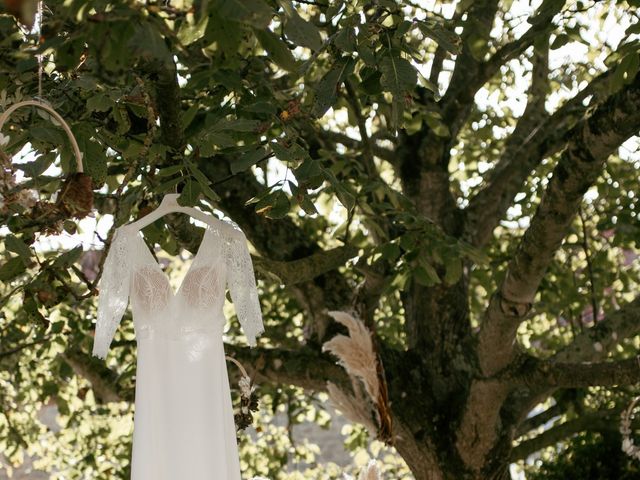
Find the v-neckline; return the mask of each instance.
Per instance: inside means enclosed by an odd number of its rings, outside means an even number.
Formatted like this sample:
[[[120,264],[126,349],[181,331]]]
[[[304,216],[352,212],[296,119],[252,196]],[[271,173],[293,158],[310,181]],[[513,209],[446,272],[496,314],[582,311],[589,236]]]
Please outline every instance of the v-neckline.
[[[144,249],[148,254],[149,260],[153,263],[165,280],[173,298],[178,297],[186,280],[192,271],[195,263],[202,251],[208,234],[211,230],[208,225],[204,227],[204,233],[197,250],[192,259],[191,263],[187,269],[180,282],[175,292],[171,284],[171,278],[163,271],[161,266],[148,248],[143,236],[141,230],[136,230],[135,235],[141,242]]]

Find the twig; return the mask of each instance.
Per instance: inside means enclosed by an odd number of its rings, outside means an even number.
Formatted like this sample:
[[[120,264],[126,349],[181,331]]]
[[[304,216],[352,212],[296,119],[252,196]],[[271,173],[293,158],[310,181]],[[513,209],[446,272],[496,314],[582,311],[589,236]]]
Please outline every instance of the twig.
[[[583,236],[582,247],[586,257],[588,271],[591,296],[591,301],[593,312],[593,317],[594,325],[597,325],[598,321],[597,317],[598,315],[598,305],[596,295],[593,268],[589,251],[588,235],[587,232],[585,219],[583,213],[582,207],[580,205],[578,212],[581,222]]]

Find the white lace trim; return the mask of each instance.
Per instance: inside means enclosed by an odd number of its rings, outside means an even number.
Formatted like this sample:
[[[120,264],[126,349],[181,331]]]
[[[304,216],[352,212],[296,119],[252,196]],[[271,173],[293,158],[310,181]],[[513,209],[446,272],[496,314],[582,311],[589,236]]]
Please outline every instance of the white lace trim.
[[[103,265],[102,275],[99,282],[99,299],[94,342],[92,355],[105,359],[114,335],[128,304],[130,277],[129,266],[127,260],[127,237],[121,233],[120,228],[116,228],[107,256]]]
[[[265,332],[257,291],[254,270],[244,233],[236,226],[233,231],[234,235],[229,236],[224,244],[226,248],[223,254],[227,262],[227,283],[237,316],[247,339],[247,343],[252,347],[256,346],[256,338]]]

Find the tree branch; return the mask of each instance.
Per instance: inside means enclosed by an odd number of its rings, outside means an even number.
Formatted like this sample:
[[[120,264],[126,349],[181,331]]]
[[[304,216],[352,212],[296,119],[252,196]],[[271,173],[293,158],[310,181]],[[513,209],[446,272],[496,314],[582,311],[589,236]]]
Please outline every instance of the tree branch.
[[[169,68],[159,68],[156,73],[154,81],[155,93],[155,102],[160,120],[160,125],[161,139],[164,144],[169,146],[178,154],[184,146],[185,142],[183,129],[181,119],[181,104],[180,87],[178,83],[177,72],[175,65],[172,61]]]
[[[515,196],[521,189],[529,174],[540,162],[564,148],[570,139],[568,132],[581,120],[589,108],[596,106],[604,100],[598,93],[608,82],[613,70],[608,70],[597,76],[581,91],[551,115],[536,118],[531,121],[526,120],[528,114],[526,110],[508,141],[499,163],[487,174],[486,186],[472,198],[465,212],[467,219],[465,238],[474,245],[481,247],[489,241],[494,230],[512,203]],[[595,96],[587,106],[583,105],[585,99],[591,95]]]
[[[257,271],[263,272],[264,276],[276,275],[283,284],[288,286],[310,281],[317,277],[327,273],[343,265],[350,259],[356,257],[359,248],[351,246],[342,246],[328,250],[315,253],[305,258],[289,261],[274,261],[265,259],[261,257],[252,257],[253,262]]]
[[[640,296],[619,309],[607,314],[606,318],[596,326],[590,328],[577,335],[571,343],[551,357],[554,362],[562,362],[592,361],[604,358],[609,351],[623,339],[632,337],[640,332]]]
[[[640,129],[640,74],[630,83],[596,109],[592,116],[572,129],[569,144],[556,167],[529,227],[525,233],[514,256],[509,265],[503,281],[498,290],[492,297],[481,326],[479,337],[479,357],[484,374],[495,373],[507,365],[513,358],[516,329],[527,314],[545,272],[568,230],[584,194],[597,178],[606,160],[623,142]]]
[[[343,387],[352,385],[345,370],[337,364],[334,358],[325,353],[319,353],[313,349],[306,347],[302,347],[296,350],[251,348],[225,344],[225,351],[228,356],[232,356],[243,364],[250,376],[255,375],[256,382],[267,381],[277,385],[285,384],[297,386],[306,389],[316,391],[325,391],[327,379]]]
[[[468,24],[474,25],[473,30],[469,33],[466,26],[462,34],[465,47],[460,57],[456,62],[455,69],[449,87],[442,100],[443,108],[443,117],[450,128],[454,139],[457,135],[459,130],[466,120],[474,104],[473,99],[478,90],[497,73],[502,65],[523,53],[533,42],[537,38],[554,27],[550,20],[564,7],[564,2],[558,2],[554,0],[544,0],[537,13],[530,21],[533,26],[520,38],[500,48],[488,61],[484,62],[475,59],[467,45],[468,36],[471,33],[488,38],[497,9],[497,2],[486,0],[481,2],[475,2],[469,13]]]
[[[537,12],[529,21],[532,26],[519,38],[500,47],[494,55],[484,64],[481,77],[477,79],[479,84],[476,89],[478,89],[499,71],[501,66],[507,62],[523,54],[538,38],[543,37],[548,38],[550,32],[555,27],[552,22],[554,16],[561,11],[566,2],[559,2],[556,0],[544,0]]]
[[[469,44],[472,37],[477,37],[481,40],[488,40],[498,8],[499,1],[495,0],[479,0],[471,4],[467,16],[461,36],[462,44],[462,52],[457,57],[449,85],[441,101],[444,122],[448,125],[451,132],[451,138],[455,140],[460,129],[474,104],[473,99],[476,92],[485,82],[480,83],[477,78],[482,75],[483,65],[482,60],[477,59]]]
[[[327,379],[346,388],[351,384],[345,370],[336,363],[328,354],[318,352],[306,346],[296,350],[253,348],[224,344],[225,354],[231,356],[240,362],[250,375],[258,381],[267,381],[276,384],[288,384],[315,391],[325,391]],[[89,381],[99,402],[125,401],[134,402],[134,389],[123,389],[118,382],[118,375],[103,364],[105,363],[78,349],[64,351],[61,355],[71,366],[75,373]],[[229,363],[228,368],[231,383],[236,383],[241,373]]]
[[[510,458],[512,462],[525,458],[534,453],[559,442],[565,440],[572,435],[584,431],[601,431],[611,429],[617,429],[617,425],[612,420],[612,418],[618,416],[620,411],[619,409],[612,409],[599,412],[594,412],[588,415],[583,415],[577,418],[555,426],[530,439],[524,441],[513,448]]]
[[[134,391],[130,389],[123,389],[118,382],[118,375],[107,367],[105,366],[103,361],[98,359],[79,349],[74,348],[66,351],[60,354],[65,361],[67,361],[77,375],[86,379],[90,384],[98,402],[110,402],[125,401],[132,402],[134,399]]]
[[[548,359],[549,362],[564,363],[575,363],[583,361],[596,361],[605,359],[609,351],[623,339],[632,337],[640,332],[640,296],[618,310],[608,313],[606,318],[596,326],[582,332],[567,346]],[[531,387],[526,397],[521,395],[512,402],[513,409],[517,412],[513,417],[521,418],[535,405],[543,401],[551,395],[558,387],[538,386]],[[523,434],[529,420],[525,420],[517,430]]]
[[[359,150],[363,148],[362,141],[350,137],[344,133],[321,129],[318,133],[319,136],[333,143],[340,143],[354,150]],[[371,141],[370,147],[373,154],[374,155],[393,164],[396,162],[396,156],[393,150],[377,145],[375,141]]]
[[[545,424],[555,418],[565,413],[565,409],[563,405],[557,403],[542,412],[532,417],[528,418],[518,426],[516,436],[521,436]]]
[[[640,356],[622,360],[591,363],[587,362],[577,363],[566,363],[535,360],[527,362],[523,372],[514,378],[514,382],[521,382],[529,386],[533,386],[537,388],[567,388],[576,387],[630,385],[640,382]]]

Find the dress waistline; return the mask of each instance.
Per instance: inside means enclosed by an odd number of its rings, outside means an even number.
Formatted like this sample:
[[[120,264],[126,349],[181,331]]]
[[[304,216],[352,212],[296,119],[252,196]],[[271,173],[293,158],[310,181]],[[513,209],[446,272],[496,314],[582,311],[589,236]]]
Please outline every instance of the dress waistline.
[[[165,325],[158,326],[146,325],[135,327],[136,340],[140,340],[156,337],[173,340],[180,340],[194,334],[210,336],[216,336],[221,337],[223,333],[224,325],[223,323],[206,326],[178,325],[173,325],[169,328]]]

